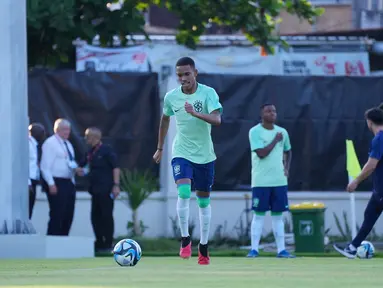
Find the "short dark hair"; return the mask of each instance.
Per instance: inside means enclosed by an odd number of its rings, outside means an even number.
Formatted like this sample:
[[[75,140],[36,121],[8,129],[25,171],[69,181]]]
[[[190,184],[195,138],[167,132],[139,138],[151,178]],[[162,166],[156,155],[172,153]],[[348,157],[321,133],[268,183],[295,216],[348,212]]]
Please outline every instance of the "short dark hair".
[[[38,142],[42,142],[44,139],[45,141],[45,136],[46,132],[45,131],[45,127],[40,123],[36,123],[38,122],[30,124],[28,128],[30,133],[37,141]]]
[[[365,118],[373,122],[374,124],[379,125],[383,125],[383,113],[382,109],[378,108],[371,108],[365,112]]]
[[[179,59],[176,64],[176,68],[178,66],[185,66],[189,65],[193,68],[195,68],[195,63],[193,59],[189,57],[183,57]]]
[[[266,104],[262,104],[260,108],[261,112],[265,107],[270,106],[274,106],[274,104],[268,103],[264,103]]]

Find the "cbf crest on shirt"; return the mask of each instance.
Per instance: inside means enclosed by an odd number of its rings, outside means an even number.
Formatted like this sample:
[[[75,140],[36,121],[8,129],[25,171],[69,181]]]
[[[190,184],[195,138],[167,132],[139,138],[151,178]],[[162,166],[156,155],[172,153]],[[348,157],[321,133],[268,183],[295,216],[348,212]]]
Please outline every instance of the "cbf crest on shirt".
[[[195,111],[199,113],[209,114],[216,110],[222,113],[222,106],[219,101],[219,97],[214,89],[208,86],[198,83],[196,92],[192,94],[183,94],[181,86],[167,93],[164,99],[163,113],[167,116],[175,116],[177,129],[177,133],[173,143],[173,158],[179,157],[184,158],[194,163],[201,164],[205,164],[214,161],[216,157],[211,137],[211,124],[197,118],[186,112],[184,107],[186,102],[192,105]]]

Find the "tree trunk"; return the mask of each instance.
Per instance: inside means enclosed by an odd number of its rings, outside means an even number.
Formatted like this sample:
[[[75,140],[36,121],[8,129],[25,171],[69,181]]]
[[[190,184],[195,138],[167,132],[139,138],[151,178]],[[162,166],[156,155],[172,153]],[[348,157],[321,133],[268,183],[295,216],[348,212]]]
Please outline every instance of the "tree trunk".
[[[138,218],[137,211],[138,210],[133,210],[132,215],[133,229],[135,237],[136,236],[141,236],[141,231]]]

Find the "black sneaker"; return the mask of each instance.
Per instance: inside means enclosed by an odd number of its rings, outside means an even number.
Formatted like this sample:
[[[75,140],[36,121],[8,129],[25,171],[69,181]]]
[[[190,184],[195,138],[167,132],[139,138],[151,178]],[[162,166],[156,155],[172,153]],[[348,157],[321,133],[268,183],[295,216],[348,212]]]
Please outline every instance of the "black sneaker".
[[[181,242],[181,244],[179,256],[184,259],[188,259],[192,256],[192,252],[191,241],[190,236],[186,237],[182,237]]]
[[[184,248],[188,246],[191,242],[191,240],[190,236],[186,237],[182,237],[181,240],[181,247]]]
[[[202,245],[204,244],[199,243],[198,248],[198,264],[201,265],[209,265],[210,263],[210,259],[208,251],[208,244]]]
[[[343,248],[336,244],[333,245],[333,246],[335,250],[341,254],[349,259],[355,259],[356,257],[357,252],[356,250],[352,251],[349,247],[349,245],[348,245],[344,248]]]

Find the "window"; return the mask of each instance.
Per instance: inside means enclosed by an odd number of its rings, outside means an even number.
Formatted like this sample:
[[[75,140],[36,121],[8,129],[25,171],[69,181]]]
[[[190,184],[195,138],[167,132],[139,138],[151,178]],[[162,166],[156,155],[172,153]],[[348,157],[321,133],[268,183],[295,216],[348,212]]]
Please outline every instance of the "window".
[[[352,0],[312,0],[308,1],[310,2],[314,5],[332,5],[347,4],[351,5],[352,4]]]

